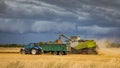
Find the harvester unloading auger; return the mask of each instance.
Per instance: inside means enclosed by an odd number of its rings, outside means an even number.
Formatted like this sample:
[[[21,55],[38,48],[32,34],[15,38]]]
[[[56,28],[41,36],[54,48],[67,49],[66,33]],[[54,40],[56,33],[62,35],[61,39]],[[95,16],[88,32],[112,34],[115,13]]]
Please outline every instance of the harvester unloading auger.
[[[63,37],[66,38],[70,43],[72,40],[63,34],[60,34],[58,39],[56,41],[57,44],[63,44],[63,42],[61,38]]]
[[[82,40],[81,41],[80,36],[73,36],[70,38],[69,38],[63,34],[60,34],[58,39],[56,41],[57,44],[63,44],[63,40],[62,42],[61,37],[63,37],[67,39],[67,41],[66,39],[67,43],[69,43],[71,47],[71,53],[74,54],[98,54],[96,50],[96,48],[97,46],[95,41],[93,40]]]

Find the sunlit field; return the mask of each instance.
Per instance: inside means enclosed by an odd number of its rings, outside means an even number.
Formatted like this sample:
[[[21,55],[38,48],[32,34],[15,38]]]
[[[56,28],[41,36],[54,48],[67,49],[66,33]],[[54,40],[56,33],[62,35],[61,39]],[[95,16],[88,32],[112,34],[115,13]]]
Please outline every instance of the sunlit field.
[[[0,68],[120,68],[120,49],[118,48],[109,49],[105,50],[106,49],[102,50],[99,51],[99,55],[87,55],[73,54],[63,55],[65,56],[59,55],[44,54],[40,55],[23,55],[19,53],[16,52],[19,52],[19,48],[0,48]],[[114,52],[119,52],[117,53]]]

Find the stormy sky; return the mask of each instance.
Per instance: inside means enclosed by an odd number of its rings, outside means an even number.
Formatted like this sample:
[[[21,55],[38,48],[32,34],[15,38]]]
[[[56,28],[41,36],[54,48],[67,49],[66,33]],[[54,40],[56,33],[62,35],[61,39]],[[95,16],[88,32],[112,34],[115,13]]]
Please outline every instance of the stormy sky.
[[[29,43],[43,41],[55,40],[58,36],[60,33],[65,34],[69,36],[73,36],[77,35],[84,39],[90,39],[113,38],[119,40],[120,40],[120,0],[0,0],[0,43]]]

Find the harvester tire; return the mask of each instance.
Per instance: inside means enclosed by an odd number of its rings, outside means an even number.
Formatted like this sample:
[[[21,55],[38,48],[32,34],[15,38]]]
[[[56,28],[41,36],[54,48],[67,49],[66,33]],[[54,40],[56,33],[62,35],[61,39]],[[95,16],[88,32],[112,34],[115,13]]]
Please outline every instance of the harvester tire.
[[[98,53],[99,52],[95,51],[91,54],[97,55]]]
[[[81,54],[88,54],[88,49],[83,49],[81,52]]]
[[[98,54],[98,53],[95,48],[91,48],[88,50],[88,54],[93,54],[94,55]]]

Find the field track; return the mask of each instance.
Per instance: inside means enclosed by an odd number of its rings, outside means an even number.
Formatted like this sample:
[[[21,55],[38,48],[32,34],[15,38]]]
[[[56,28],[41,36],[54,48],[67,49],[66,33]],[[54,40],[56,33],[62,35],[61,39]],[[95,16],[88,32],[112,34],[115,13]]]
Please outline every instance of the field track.
[[[103,54],[103,53],[102,51],[103,51],[105,50],[102,50],[101,52],[101,54],[97,55],[86,55],[74,54],[70,54],[63,56],[59,55],[61,56],[52,55],[50,54],[34,55],[21,55],[19,52],[19,48],[0,48],[0,66],[1,66],[0,68],[120,68],[120,57],[119,53],[118,55],[115,54],[114,56],[113,54],[109,55]],[[107,50],[108,52],[110,51],[108,50]]]

